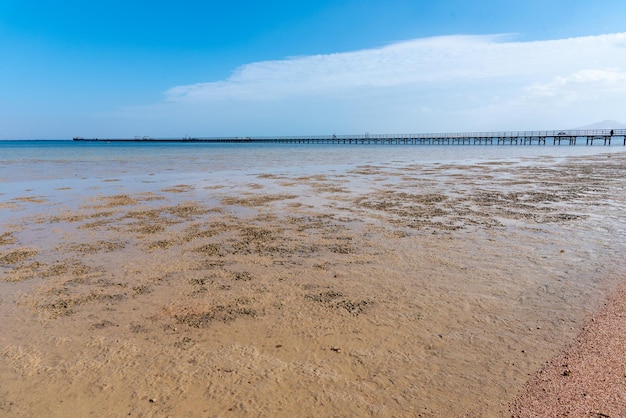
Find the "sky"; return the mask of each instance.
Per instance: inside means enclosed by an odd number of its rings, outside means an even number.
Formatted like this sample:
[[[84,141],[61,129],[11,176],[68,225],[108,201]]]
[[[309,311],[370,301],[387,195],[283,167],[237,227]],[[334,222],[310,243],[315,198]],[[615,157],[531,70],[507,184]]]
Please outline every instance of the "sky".
[[[427,0],[301,0],[161,1],[127,0],[0,0],[0,139],[129,138],[146,135],[154,138],[299,135],[570,129],[605,120],[626,121],[626,3],[622,0]]]

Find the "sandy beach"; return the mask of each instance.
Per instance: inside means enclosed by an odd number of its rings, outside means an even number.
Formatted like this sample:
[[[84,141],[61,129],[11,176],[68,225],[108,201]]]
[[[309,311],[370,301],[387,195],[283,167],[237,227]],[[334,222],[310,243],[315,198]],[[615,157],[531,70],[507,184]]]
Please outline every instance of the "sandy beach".
[[[562,395],[552,416],[626,416],[624,408],[602,409],[606,369],[591,363],[586,351],[623,353],[624,330],[609,326],[616,334],[596,330],[603,318],[622,318],[626,311],[620,298],[611,299],[626,277],[621,257],[625,250],[623,210],[626,206],[626,153],[568,158],[536,157],[519,163],[496,161],[472,164],[358,165],[344,172],[321,172],[302,176],[260,172],[245,181],[210,184],[181,183],[157,190],[135,184],[131,189],[114,175],[97,181],[120,190],[77,194],[72,184],[55,188],[55,199],[23,190],[18,197],[0,201],[0,416],[32,416],[355,416],[467,417],[536,416],[545,393],[555,395],[565,383],[590,375],[578,367],[588,364],[601,369],[591,392],[598,405],[577,409]],[[624,364],[620,359],[611,376],[623,386]]]
[[[616,293],[609,298],[601,309],[587,320],[581,332],[570,345],[538,371],[533,379],[528,382],[525,389],[511,405],[511,417],[561,416],[580,417],[623,417],[626,412],[626,290],[623,285]]]

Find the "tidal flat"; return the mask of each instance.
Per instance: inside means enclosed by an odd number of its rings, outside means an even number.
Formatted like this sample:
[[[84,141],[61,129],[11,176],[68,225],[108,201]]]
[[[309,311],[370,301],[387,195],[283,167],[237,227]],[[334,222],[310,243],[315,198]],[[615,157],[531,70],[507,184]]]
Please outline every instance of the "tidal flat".
[[[579,334],[585,321],[626,278],[621,259],[626,249],[626,153],[608,155],[527,158],[520,161],[493,160],[469,163],[389,164],[357,164],[344,170],[298,173],[263,170],[227,182],[189,181],[158,187],[158,173],[153,182],[130,182],[125,176],[100,177],[78,191],[76,182],[56,186],[47,196],[27,189],[0,201],[0,414],[4,416],[349,416],[508,416],[508,405],[522,392],[526,382]]]

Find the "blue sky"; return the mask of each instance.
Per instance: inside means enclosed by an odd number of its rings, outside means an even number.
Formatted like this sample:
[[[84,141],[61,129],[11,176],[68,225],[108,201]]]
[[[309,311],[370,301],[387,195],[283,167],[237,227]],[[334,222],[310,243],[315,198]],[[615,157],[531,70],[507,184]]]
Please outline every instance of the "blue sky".
[[[296,135],[301,134],[431,132],[482,130],[553,129],[576,127],[607,119],[626,121],[626,3],[621,0],[419,1],[400,0],[234,1],[64,1],[0,0],[0,139],[150,136],[154,137]]]

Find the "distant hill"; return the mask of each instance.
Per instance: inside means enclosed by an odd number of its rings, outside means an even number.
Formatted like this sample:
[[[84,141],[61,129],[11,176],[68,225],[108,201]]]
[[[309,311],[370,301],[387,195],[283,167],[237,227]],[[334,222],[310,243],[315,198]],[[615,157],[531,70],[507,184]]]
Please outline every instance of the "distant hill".
[[[588,125],[579,127],[573,129],[580,130],[604,129],[626,129],[626,124],[621,123],[611,120],[606,120]]]

